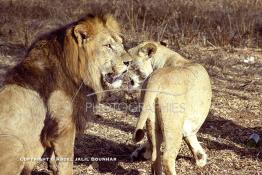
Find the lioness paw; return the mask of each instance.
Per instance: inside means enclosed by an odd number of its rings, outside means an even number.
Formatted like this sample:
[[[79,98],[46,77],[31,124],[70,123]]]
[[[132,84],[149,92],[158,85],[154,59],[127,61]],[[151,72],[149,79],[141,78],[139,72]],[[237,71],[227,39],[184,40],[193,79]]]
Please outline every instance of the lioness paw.
[[[204,167],[207,163],[207,157],[206,153],[202,153],[198,152],[197,154],[196,165],[199,167]]]

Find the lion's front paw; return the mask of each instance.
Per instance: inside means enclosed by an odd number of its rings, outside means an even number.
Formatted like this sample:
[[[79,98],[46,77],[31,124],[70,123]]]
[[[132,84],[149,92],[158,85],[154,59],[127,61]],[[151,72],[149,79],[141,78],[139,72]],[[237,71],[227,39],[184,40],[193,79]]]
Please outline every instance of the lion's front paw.
[[[139,154],[137,150],[134,151],[134,153],[133,151],[129,157],[130,161],[133,162],[137,160],[138,160],[139,155],[137,154]]]

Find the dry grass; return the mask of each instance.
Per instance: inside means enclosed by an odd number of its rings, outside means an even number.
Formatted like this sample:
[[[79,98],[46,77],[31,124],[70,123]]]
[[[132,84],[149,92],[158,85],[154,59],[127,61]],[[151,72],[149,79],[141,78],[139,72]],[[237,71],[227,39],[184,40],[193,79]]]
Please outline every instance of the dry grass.
[[[110,1],[102,0],[81,0],[77,1],[63,0],[44,1],[24,0],[0,0],[0,85],[6,70],[15,65],[22,59],[25,51],[38,36],[67,24],[89,13],[113,13],[123,25],[127,46],[132,46],[134,42],[150,39],[159,40],[168,39],[170,46],[186,57],[199,62],[207,68],[212,79],[213,89],[213,99],[211,112],[199,135],[201,141],[209,156],[209,163],[206,167],[201,169],[194,166],[192,157],[187,147],[183,145],[177,163],[178,174],[208,174],[212,175],[229,174],[254,174],[259,175],[262,171],[262,143],[256,148],[250,149],[245,146],[245,142],[251,133],[256,132],[262,137],[261,117],[262,95],[262,50],[262,0],[201,0],[197,1],[189,0],[164,0],[160,1],[144,0],[114,0]],[[75,149],[75,156],[86,157],[94,156],[99,157],[113,156],[118,158],[118,162],[99,162],[98,164],[90,162],[75,162],[74,173],[78,175],[89,174],[127,174],[132,175],[149,174],[149,161],[129,162],[128,156],[136,146],[131,142],[131,137],[138,114],[112,109],[112,107],[101,104],[102,109],[110,109],[98,115],[90,125],[85,134],[77,137]],[[33,174],[49,174],[44,163],[35,168],[40,171]],[[250,57],[254,57],[254,63],[244,63]],[[113,96],[113,101],[123,102],[123,98],[119,99]],[[136,100],[132,106],[136,107]]]

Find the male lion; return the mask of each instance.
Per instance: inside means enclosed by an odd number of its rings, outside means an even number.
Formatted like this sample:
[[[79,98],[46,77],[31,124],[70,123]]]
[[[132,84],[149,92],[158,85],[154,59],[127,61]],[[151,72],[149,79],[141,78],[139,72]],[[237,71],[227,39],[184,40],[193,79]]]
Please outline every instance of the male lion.
[[[88,94],[102,91],[105,85],[115,87],[121,85],[121,76],[127,70],[128,64],[128,60],[124,61],[126,53],[123,47],[122,40],[119,35],[120,29],[118,24],[110,15],[102,17],[89,16],[63,29],[59,30],[36,42],[32,47],[23,61],[8,73],[4,86],[0,91],[0,164],[1,174],[15,175],[20,174],[30,174],[34,165],[34,160],[29,158],[40,158],[46,149],[55,156],[55,162],[52,163],[52,169],[54,174],[65,175],[69,175],[73,174],[73,149],[76,132],[83,131],[86,123],[93,110],[85,107],[86,103],[93,104],[101,97],[87,96]]]
[[[200,65],[187,60],[177,53],[155,42],[145,42],[133,48],[128,51],[133,59],[133,65],[140,75],[145,78],[149,77],[145,82],[145,91],[143,94],[143,106],[136,128],[134,135],[134,141],[138,143],[144,136],[143,128],[146,122],[149,143],[145,144],[144,149],[149,148],[152,153],[152,168],[153,174],[162,174],[160,152],[160,147],[162,142],[164,142],[163,165],[166,175],[172,175],[176,174],[175,167],[175,161],[181,145],[182,138],[184,139],[191,150],[198,166],[205,166],[207,159],[207,155],[199,143],[196,134],[207,117],[211,103],[211,88],[209,76],[205,69]],[[138,149],[132,156],[137,156]]]

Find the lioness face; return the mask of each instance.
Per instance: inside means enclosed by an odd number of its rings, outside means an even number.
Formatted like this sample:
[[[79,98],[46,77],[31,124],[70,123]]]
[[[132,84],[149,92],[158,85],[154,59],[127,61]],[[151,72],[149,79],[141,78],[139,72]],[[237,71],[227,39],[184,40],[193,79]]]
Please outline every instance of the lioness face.
[[[118,24],[111,16],[106,16],[103,20],[95,18],[84,21],[75,26],[73,30],[78,45],[79,57],[84,58],[80,60],[80,64],[84,66],[80,69],[82,70],[81,77],[86,85],[94,84],[96,90],[98,85],[108,88],[117,88],[121,86],[123,74],[127,71],[131,59],[125,50],[122,43],[122,39],[119,35],[120,31]]]
[[[146,78],[153,72],[152,59],[153,58],[155,54],[157,49],[157,45],[153,43],[147,42],[143,43],[142,43],[135,47],[128,50],[128,52],[132,58],[132,67],[139,75],[141,77],[144,79]]]

